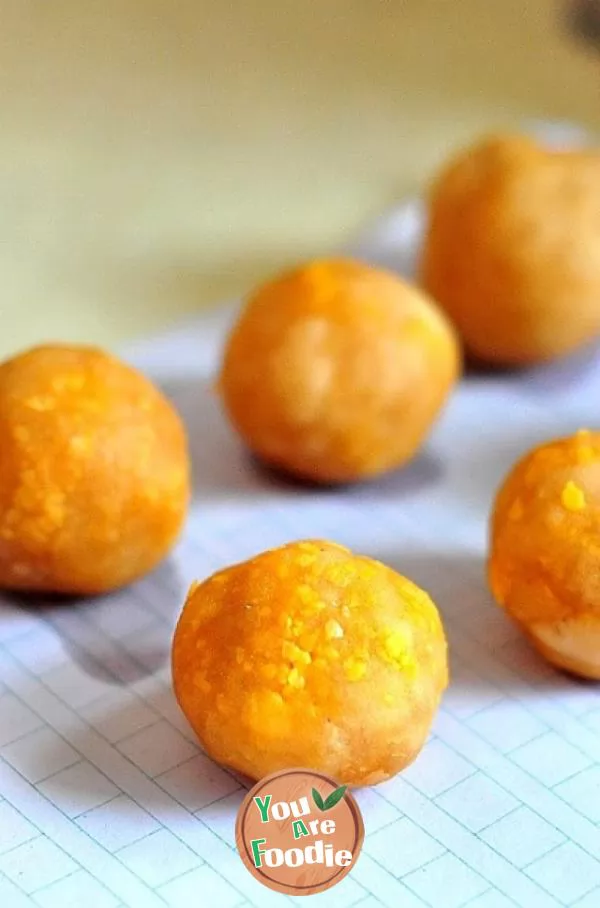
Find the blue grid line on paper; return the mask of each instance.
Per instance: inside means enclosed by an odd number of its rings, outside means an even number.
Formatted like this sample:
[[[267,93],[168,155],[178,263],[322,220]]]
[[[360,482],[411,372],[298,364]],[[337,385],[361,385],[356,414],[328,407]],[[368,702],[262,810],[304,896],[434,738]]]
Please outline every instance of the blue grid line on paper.
[[[50,840],[64,846],[64,850],[99,879],[111,879],[108,888],[117,887],[116,895],[127,899],[126,903],[134,906],[146,904],[150,907],[161,904],[146,887],[108,853],[82,830],[72,825],[60,810],[45,799],[27,782],[23,779],[11,768],[4,765],[2,773],[2,795],[31,822],[31,814],[35,813],[38,819],[37,827]],[[42,810],[36,807],[42,799],[44,802]]]
[[[99,605],[39,613],[10,604],[0,615],[0,654],[4,654],[0,702],[8,705],[7,755],[27,767],[27,745],[42,728],[51,730],[110,781],[118,795],[86,813],[70,817],[43,794],[62,781],[61,769],[29,784],[14,768],[0,774],[0,796],[9,793],[7,779],[17,780],[18,807],[26,821],[62,847],[73,838],[72,856],[93,878],[88,853],[128,873],[115,896],[123,906],[161,904],[183,898],[196,879],[234,905],[278,906],[290,901],[261,887],[247,874],[222,831],[228,817],[206,809],[221,800],[230,806],[229,822],[234,825],[235,801],[222,794],[224,776],[239,784],[236,774],[221,770],[220,783],[210,781],[209,763],[188,754],[202,752],[171,696],[167,662],[170,635],[189,582],[271,545],[302,537],[328,536],[390,563],[428,588],[441,606],[457,672],[423,755],[406,774],[374,789],[375,797],[364,800],[366,848],[351,876],[363,892],[337,890],[340,907],[378,904],[406,908],[505,908],[509,904],[532,908],[560,905],[595,908],[600,856],[591,795],[585,804],[579,788],[593,785],[600,755],[599,708],[592,693],[519,652],[519,636],[491,604],[482,582],[486,516],[494,487],[516,454],[546,436],[572,430],[592,417],[600,378],[593,372],[579,381],[576,402],[568,388],[555,400],[551,413],[532,387],[503,378],[463,385],[433,433],[427,457],[397,476],[356,489],[326,492],[275,485],[251,466],[234,440],[222,466],[211,476],[211,457],[220,458],[220,451],[202,454],[201,486],[184,536],[166,569]],[[112,852],[101,844],[108,840],[101,823],[123,804],[123,794],[154,818],[151,832]],[[158,872],[153,883],[135,873],[157,834],[180,845],[181,868],[186,867],[187,848],[202,863],[165,882]],[[422,833],[423,853],[405,854],[401,876],[394,875],[393,851],[409,821]],[[166,756],[151,748],[153,727],[170,737],[183,760],[161,773]],[[511,843],[515,823],[538,832],[538,847],[517,854]],[[202,411],[192,415],[185,401],[195,446],[211,445],[203,430]],[[370,852],[380,830],[394,845],[385,861]],[[202,807],[188,810],[195,772],[201,773]],[[204,320],[190,331],[186,350],[202,349]],[[66,891],[77,870],[34,894]],[[485,417],[510,405],[511,425]],[[441,854],[427,859],[426,841],[437,842]],[[90,675],[94,663],[116,682]],[[152,362],[152,345],[145,346],[145,365]],[[77,824],[82,815],[97,838]],[[82,688],[69,688],[69,677],[78,679]]]
[[[107,777],[111,777],[132,800],[157,818],[167,828],[187,845],[202,856],[208,851],[216,869],[218,865],[215,859],[218,855],[220,849],[225,849],[227,853],[221,853],[221,863],[232,864],[228,872],[229,879],[236,878],[247,888],[247,883],[254,883],[241,864],[230,862],[232,850],[198,819],[191,814],[150,779],[142,775],[139,769],[122,754],[110,749],[109,745],[93,729],[88,729],[91,738],[95,740],[95,748],[92,752],[92,761]],[[138,783],[142,782],[142,792],[132,790],[131,783],[125,782],[122,777],[117,778],[106,770],[105,760],[98,759],[98,750],[103,751],[105,757],[110,754],[112,761],[119,763],[126,773],[137,776]],[[44,712],[51,727],[55,727],[55,723],[48,718],[52,711],[49,707],[54,700],[60,714],[71,712],[68,707],[60,703],[51,692],[45,691],[38,681],[39,693],[45,706]],[[147,800],[147,790],[152,787],[160,803],[154,805]],[[84,757],[90,759],[89,746],[79,748]],[[172,819],[179,814],[179,825]],[[8,673],[3,677],[10,684]],[[164,805],[168,805],[169,809],[168,814]],[[33,678],[30,683],[35,685]],[[80,719],[77,724],[83,724]]]

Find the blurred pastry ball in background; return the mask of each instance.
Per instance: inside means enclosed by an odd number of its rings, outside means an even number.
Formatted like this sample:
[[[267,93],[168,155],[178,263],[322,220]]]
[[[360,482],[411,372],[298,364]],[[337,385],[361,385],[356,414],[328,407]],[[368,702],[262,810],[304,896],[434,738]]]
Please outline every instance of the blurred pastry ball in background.
[[[600,433],[582,430],[573,436],[549,442],[528,453],[510,472],[496,498],[491,521],[491,548],[489,558],[489,580],[493,595],[547,659],[558,667],[588,678],[600,679]]]
[[[463,152],[444,169],[432,187],[429,202],[429,219],[421,266],[423,285],[452,318],[464,340],[465,348],[474,359],[501,365],[524,365],[551,360],[589,342],[600,334],[600,155],[587,151],[547,150],[526,137],[499,137],[487,139]]]
[[[0,587],[70,594],[100,593],[124,585],[149,571],[167,554],[182,526],[189,498],[189,468],[186,435],[180,419],[170,403],[147,378],[114,357],[88,346],[38,346],[0,364]]]
[[[425,741],[447,680],[446,640],[438,612],[425,592],[384,565],[328,541],[293,542],[225,570],[192,587],[177,626],[173,643],[172,666],[175,692],[182,709],[210,757],[255,779],[290,766],[304,766],[324,772],[350,785],[376,784],[403,769],[417,756]]]
[[[354,261],[316,261],[286,273],[260,288],[249,300],[228,340],[220,380],[221,393],[230,419],[250,449],[266,463],[303,479],[323,483],[349,482],[382,473],[409,461],[425,440],[460,371],[459,348],[449,321],[424,294],[394,275]]]

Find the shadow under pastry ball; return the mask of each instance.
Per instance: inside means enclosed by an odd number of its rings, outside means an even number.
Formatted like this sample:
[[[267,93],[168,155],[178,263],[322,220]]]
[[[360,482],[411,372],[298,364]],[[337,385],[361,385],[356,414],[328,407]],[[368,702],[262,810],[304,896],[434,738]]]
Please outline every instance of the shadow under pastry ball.
[[[501,365],[525,365],[555,359],[598,337],[600,329],[600,155],[592,151],[546,149],[527,137],[500,136],[486,139],[459,154],[443,169],[431,188],[429,199],[429,221],[421,264],[421,276],[424,287],[451,317],[462,337],[467,351],[474,359]]]
[[[262,287],[251,297],[227,341],[219,387],[228,416],[250,449],[264,462],[299,478],[318,483],[345,483],[380,474],[408,462],[423,444],[460,371],[460,353],[454,332],[445,315],[419,290],[392,274],[355,261],[316,261],[285,273]]]
[[[542,654],[556,666],[585,677],[600,680],[600,433],[583,430],[572,436],[548,442],[534,449],[518,462],[501,486],[493,508],[488,573],[493,594]]]
[[[115,358],[92,347],[38,346],[0,364],[0,588],[75,594],[100,593],[124,585],[149,571],[167,554],[179,532],[186,513],[189,494],[189,465],[185,430],[174,408],[148,379]]]
[[[377,784],[406,767],[417,756],[425,741],[448,678],[446,640],[438,611],[426,593],[385,565],[328,541],[294,542],[222,571],[192,587],[175,631],[172,658],[174,689],[180,705],[210,757],[255,779],[292,765],[315,768],[351,785]]]

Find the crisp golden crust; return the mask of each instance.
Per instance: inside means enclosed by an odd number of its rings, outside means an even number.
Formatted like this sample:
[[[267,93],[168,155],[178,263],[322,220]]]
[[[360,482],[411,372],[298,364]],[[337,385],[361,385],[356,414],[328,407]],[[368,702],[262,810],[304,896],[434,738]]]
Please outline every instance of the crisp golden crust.
[[[600,206],[600,155],[570,151],[550,151],[523,137],[502,136],[486,139],[458,155],[444,169],[431,187],[429,203],[429,220],[421,265],[422,284],[454,320],[468,351],[477,358],[499,364],[526,364],[558,358],[600,334],[600,223],[597,213]]]
[[[173,682],[179,703],[206,750],[215,759],[255,779],[292,765],[314,767],[352,785],[375,784],[398,772],[415,758],[423,744],[447,681],[446,641],[438,612],[426,593],[382,564],[329,542],[308,540],[278,548],[223,571],[192,587],[176,628],[172,653]]]
[[[223,400],[231,420],[251,450],[268,463],[299,476],[320,482],[346,482],[381,473],[408,461],[423,443],[461,368],[457,342],[447,320],[422,293],[391,274],[350,261],[319,261],[289,272],[259,289],[247,304],[227,343],[220,382]]]
[[[499,490],[492,513],[490,558],[488,566],[490,585],[495,598],[519,624],[545,656],[556,665],[589,677],[600,677],[600,434],[583,430],[573,436],[544,444],[527,454],[513,469]]]
[[[0,586],[4,588],[85,594],[102,592],[125,584],[153,568],[169,550],[181,528],[189,498],[189,466],[185,431],[175,409],[145,377],[117,359],[94,348],[53,345],[34,348],[0,364]]]

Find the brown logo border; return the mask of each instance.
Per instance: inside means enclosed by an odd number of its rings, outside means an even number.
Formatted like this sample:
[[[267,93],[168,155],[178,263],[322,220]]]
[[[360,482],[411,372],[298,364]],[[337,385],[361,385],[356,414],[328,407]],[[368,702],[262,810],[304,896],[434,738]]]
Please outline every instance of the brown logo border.
[[[349,866],[337,868],[332,877],[317,886],[312,885],[295,887],[281,884],[277,881],[270,878],[264,870],[255,866],[243,833],[243,824],[249,809],[254,804],[253,798],[260,793],[265,785],[275,780],[280,780],[288,775],[303,774],[328,783],[334,791],[338,784],[333,778],[323,773],[304,767],[294,767],[274,772],[262,778],[249,789],[238,811],[235,827],[235,837],[237,850],[244,864],[253,877],[261,881],[269,889],[288,895],[306,896],[319,893],[330,889],[348,875],[354,867],[361,852],[365,837],[364,822],[358,805],[351,791],[347,790],[344,794],[344,798],[353,816],[356,834],[352,848],[353,861]]]

